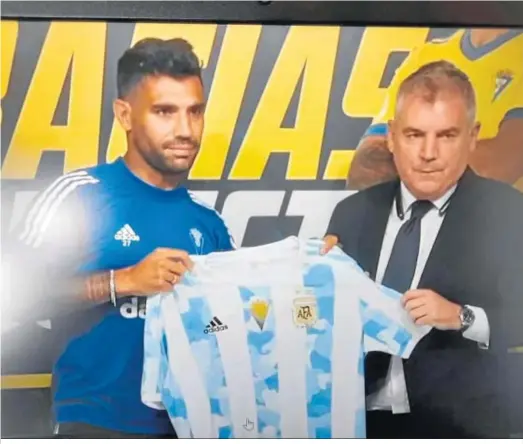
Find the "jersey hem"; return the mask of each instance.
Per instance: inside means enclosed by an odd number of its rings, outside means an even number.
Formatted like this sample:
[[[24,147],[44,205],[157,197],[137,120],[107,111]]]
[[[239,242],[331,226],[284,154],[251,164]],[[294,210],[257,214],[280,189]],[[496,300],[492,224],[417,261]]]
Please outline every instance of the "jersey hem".
[[[165,420],[169,427],[158,427],[150,426],[138,427],[130,425],[116,424],[116,421],[112,421],[111,418],[107,418],[106,412],[93,411],[84,407],[86,406],[69,406],[66,411],[58,409],[55,414],[57,424],[76,422],[79,423],[84,423],[90,425],[120,432],[133,434],[156,435],[166,434],[172,432],[170,420]]]
[[[147,406],[151,408],[157,410],[164,411],[166,410],[162,403],[161,396],[156,396],[148,394],[149,395],[146,395],[142,396],[142,402]]]
[[[432,329],[430,328],[426,329],[428,330],[425,334],[421,334],[418,336],[413,337],[407,344],[401,356],[404,359],[408,359],[412,353],[414,349],[418,344],[421,339]]]

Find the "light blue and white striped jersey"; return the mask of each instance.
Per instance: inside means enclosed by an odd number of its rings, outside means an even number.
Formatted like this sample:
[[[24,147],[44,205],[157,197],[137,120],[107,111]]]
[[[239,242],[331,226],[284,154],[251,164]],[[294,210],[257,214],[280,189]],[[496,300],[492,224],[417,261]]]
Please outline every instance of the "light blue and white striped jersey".
[[[365,407],[363,361],[365,351],[378,350],[408,358],[416,343],[430,330],[426,327],[416,327],[401,306],[398,293],[380,287],[368,278],[352,259],[336,248],[324,256],[319,254],[322,243],[318,240],[305,241],[292,237],[272,244],[194,257],[195,267],[171,293],[165,293],[148,299],[145,332],[145,357],[141,400],[150,407],[166,409],[179,438],[250,438],[267,437],[290,438],[338,438],[365,437]]]

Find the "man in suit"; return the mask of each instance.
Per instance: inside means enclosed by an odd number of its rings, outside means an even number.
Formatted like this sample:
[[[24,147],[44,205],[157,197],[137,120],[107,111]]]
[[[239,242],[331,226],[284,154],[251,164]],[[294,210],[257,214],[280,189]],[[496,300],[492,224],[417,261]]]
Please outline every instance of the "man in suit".
[[[367,433],[370,438],[427,438],[502,437],[514,432],[513,426],[522,419],[514,416],[521,408],[521,387],[508,377],[508,350],[522,340],[521,318],[523,302],[523,246],[521,231],[523,224],[523,196],[508,185],[479,177],[467,167],[470,156],[475,149],[479,127],[475,120],[476,108],[474,91],[466,75],[449,62],[439,61],[425,65],[405,79],[398,91],[394,120],[389,122],[388,142],[400,179],[373,186],[348,197],[338,204],[332,216],[325,240],[324,252],[337,243],[375,280],[403,294],[401,302],[417,324],[433,326],[433,330],[420,342],[408,361],[378,353],[368,353],[365,363],[367,398]]]

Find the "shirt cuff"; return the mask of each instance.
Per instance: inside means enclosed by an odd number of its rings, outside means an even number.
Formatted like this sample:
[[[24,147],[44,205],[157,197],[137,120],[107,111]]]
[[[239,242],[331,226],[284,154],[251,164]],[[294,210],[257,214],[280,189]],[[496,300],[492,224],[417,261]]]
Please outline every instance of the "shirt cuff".
[[[463,332],[463,337],[470,340],[477,342],[480,347],[484,348],[488,348],[490,339],[490,328],[487,316],[485,312],[482,308],[468,305],[468,307],[473,311],[475,318],[474,322],[468,329]]]

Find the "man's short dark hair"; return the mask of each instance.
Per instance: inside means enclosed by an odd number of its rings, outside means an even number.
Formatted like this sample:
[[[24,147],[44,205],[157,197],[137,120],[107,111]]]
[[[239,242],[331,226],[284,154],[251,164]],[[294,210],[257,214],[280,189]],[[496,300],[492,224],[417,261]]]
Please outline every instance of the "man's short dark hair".
[[[201,63],[195,53],[191,44],[185,40],[180,38],[165,40],[157,38],[147,38],[137,42],[134,46],[125,51],[118,62],[117,71],[117,92],[119,98],[124,98],[147,76],[168,76],[174,78],[183,78],[195,76],[201,78]]]

